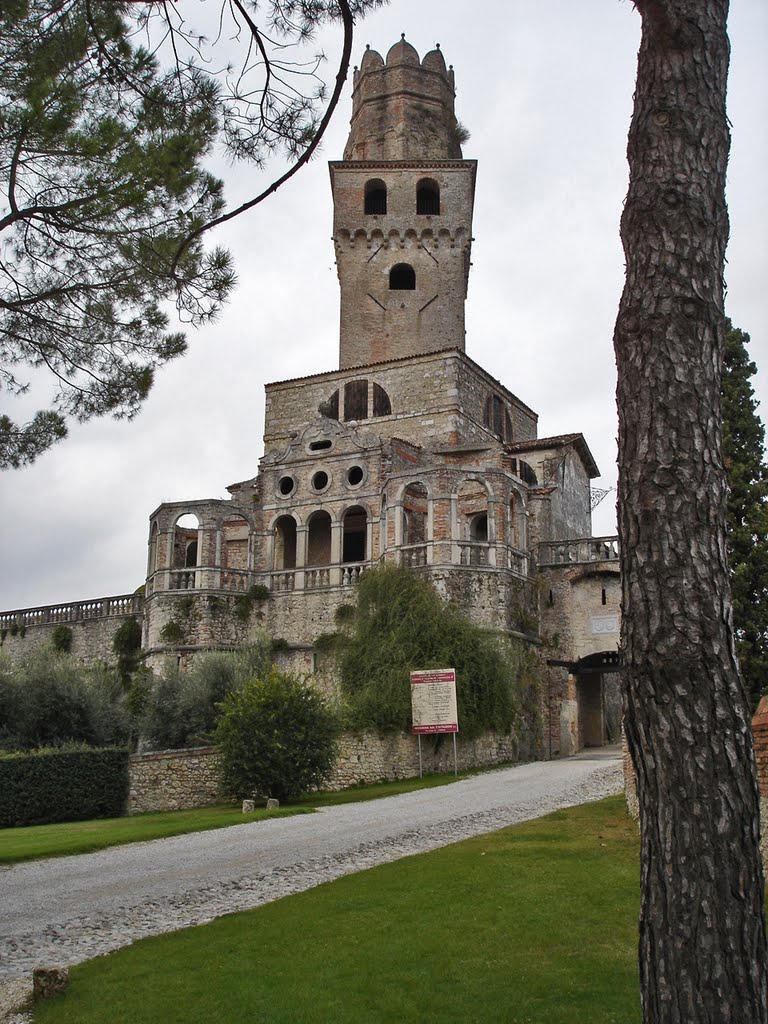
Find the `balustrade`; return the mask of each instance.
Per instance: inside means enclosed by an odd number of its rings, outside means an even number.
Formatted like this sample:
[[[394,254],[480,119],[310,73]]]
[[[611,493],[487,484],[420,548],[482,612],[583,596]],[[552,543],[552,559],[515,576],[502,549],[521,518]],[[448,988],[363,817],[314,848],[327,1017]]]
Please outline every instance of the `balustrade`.
[[[573,563],[588,563],[604,561],[615,561],[619,559],[618,537],[614,536],[609,537],[583,538],[554,542],[544,542],[539,545],[539,565],[559,565]]]
[[[311,568],[305,570],[305,589],[310,590],[328,588],[330,585],[330,567],[323,567],[321,568]]]
[[[423,566],[427,564],[427,544],[406,545],[401,548],[401,564],[406,567],[411,568]]]
[[[138,615],[142,613],[144,598],[139,594],[129,594],[86,601],[9,611],[0,613],[0,628],[9,629],[50,624],[69,623],[102,618],[130,615]]]
[[[362,574],[366,567],[364,564],[344,564],[342,574],[342,586],[348,586],[357,584]]]
[[[486,542],[459,542],[460,558],[460,564],[472,566],[489,566],[489,560],[490,544]]]

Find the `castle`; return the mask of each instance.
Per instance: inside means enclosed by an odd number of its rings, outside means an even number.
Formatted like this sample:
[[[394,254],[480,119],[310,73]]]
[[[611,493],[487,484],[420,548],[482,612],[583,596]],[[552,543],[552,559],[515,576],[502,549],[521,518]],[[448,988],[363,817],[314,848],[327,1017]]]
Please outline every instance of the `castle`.
[[[462,157],[462,132],[454,114],[454,76],[438,47],[421,58],[403,36],[385,57],[368,47],[354,76],[351,128],[343,159],[329,163],[334,209],[333,235],[341,298],[339,369],[266,385],[264,452],[256,476],[229,486],[230,499],[164,503],[151,514],[145,594],[3,613],[4,645],[13,655],[63,621],[73,628],[75,654],[109,657],[109,641],[121,619],[136,614],[143,624],[143,656],[156,666],[171,654],[184,662],[201,650],[233,648],[258,626],[281,640],[281,662],[308,673],[318,669],[316,639],[335,630],[335,610],[349,601],[360,574],[382,563],[402,564],[427,577],[439,592],[486,629],[519,637],[540,651],[546,684],[542,700],[545,757],[616,739],[619,576],[616,538],[591,538],[591,482],[599,472],[581,433],[539,439],[536,413],[465,353],[465,304],[470,268],[476,162]]]

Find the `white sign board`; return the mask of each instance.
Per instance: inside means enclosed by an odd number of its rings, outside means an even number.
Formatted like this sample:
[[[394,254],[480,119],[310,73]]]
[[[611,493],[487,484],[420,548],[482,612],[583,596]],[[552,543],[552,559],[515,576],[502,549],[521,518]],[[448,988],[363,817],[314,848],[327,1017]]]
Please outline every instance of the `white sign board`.
[[[410,674],[413,724],[412,728],[413,734],[458,733],[458,720],[456,694],[456,674],[453,668],[427,671],[415,671]]]
[[[619,621],[617,615],[607,615],[603,616],[591,616],[591,626],[592,634],[595,635],[618,633],[619,629]]]

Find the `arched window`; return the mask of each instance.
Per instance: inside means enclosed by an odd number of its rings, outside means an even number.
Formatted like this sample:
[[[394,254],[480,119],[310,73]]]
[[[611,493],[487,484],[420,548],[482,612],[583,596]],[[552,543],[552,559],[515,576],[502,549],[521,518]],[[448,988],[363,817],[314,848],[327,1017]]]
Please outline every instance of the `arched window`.
[[[294,569],[296,565],[296,521],[292,516],[286,515],[278,518],[275,524],[274,541],[274,570],[283,570]]]
[[[475,543],[488,543],[488,517],[487,512],[475,514],[469,521],[469,540]]]
[[[343,517],[342,557],[344,563],[365,561],[367,557],[367,514],[362,507],[356,506],[349,509]]]
[[[485,426],[503,441],[508,442],[512,440],[512,425],[509,413],[502,399],[496,395],[489,395],[485,402],[483,422]]]
[[[223,568],[246,570],[248,566],[248,548],[249,528],[248,523],[243,517],[235,515],[229,515],[224,520],[221,527],[222,537],[221,564]]]
[[[389,288],[392,290],[414,290],[416,286],[416,280],[414,268],[407,264],[397,264],[390,270],[389,281]]]
[[[440,189],[438,183],[431,179],[422,179],[417,186],[417,207],[416,211],[418,215],[440,215]]]
[[[373,416],[375,417],[391,415],[391,403],[388,395],[384,388],[374,382],[373,385]]]
[[[424,544],[427,539],[428,493],[424,484],[417,482],[408,485],[404,491],[403,500],[403,542],[406,546]]]
[[[312,514],[308,523],[306,566],[322,566],[329,565],[331,561],[331,518],[328,512],[321,510]]]
[[[379,179],[372,179],[367,182],[365,188],[365,193],[364,210],[365,214],[373,214],[382,215],[387,213],[387,189],[385,183]]]
[[[194,568],[198,562],[198,549],[199,521],[196,515],[188,513],[179,517],[174,528],[172,566],[177,569]]]
[[[344,389],[344,420],[362,420],[368,418],[368,381],[364,379],[348,382]]]

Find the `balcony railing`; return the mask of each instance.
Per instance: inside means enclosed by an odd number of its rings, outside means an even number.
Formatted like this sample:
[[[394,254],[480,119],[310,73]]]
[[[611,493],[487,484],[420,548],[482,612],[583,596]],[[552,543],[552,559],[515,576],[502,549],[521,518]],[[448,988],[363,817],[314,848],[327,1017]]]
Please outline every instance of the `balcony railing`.
[[[141,594],[130,594],[92,600],[17,610],[0,613],[0,628],[7,629],[15,627],[78,622],[118,616],[141,615],[144,599]]]
[[[400,548],[401,556],[401,564],[405,567],[411,568],[423,566],[427,564],[427,543],[404,546]]]
[[[618,536],[576,539],[557,542],[544,542],[539,545],[539,564],[543,566],[610,561],[617,561],[619,557]]]

